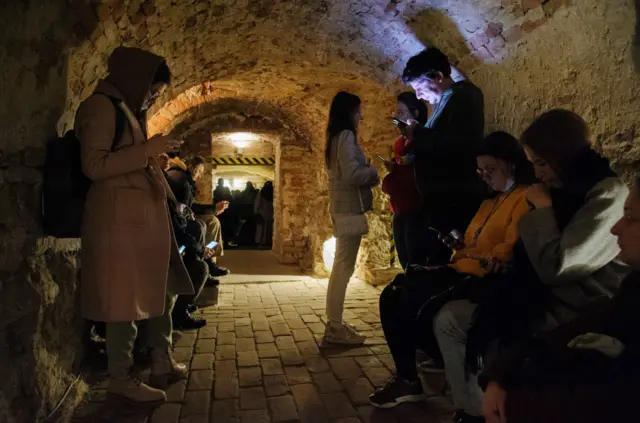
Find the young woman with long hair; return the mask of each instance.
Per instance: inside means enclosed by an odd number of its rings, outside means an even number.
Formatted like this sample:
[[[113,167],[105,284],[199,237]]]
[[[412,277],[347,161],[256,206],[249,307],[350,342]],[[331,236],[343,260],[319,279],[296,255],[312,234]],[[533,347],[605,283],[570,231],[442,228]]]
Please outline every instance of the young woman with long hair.
[[[365,338],[342,320],[345,295],[348,282],[353,273],[362,237],[368,230],[365,212],[372,210],[373,198],[371,188],[379,183],[378,171],[369,165],[357,139],[357,129],[361,119],[360,100],[357,96],[341,90],[334,98],[331,105],[327,130],[327,141],[325,153],[325,160],[329,176],[330,211],[336,240],[336,252],[328,287],[326,312],[327,318],[324,341],[330,343],[356,345],[364,342]]]

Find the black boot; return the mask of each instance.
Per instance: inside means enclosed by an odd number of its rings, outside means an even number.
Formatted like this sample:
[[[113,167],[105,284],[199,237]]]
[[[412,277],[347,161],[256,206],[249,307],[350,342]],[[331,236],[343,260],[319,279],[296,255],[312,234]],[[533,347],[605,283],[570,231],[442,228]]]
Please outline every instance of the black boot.
[[[485,423],[485,421],[484,417],[480,416],[473,416],[461,410],[457,410],[453,417],[453,422],[456,423]]]
[[[190,330],[199,329],[207,324],[206,319],[195,318],[191,316],[189,312],[185,312],[182,316],[177,319],[174,319],[173,325],[175,329],[182,330]]]
[[[209,270],[210,276],[215,277],[225,276],[230,274],[231,272],[226,268],[222,267],[218,265],[210,259],[207,259],[206,262],[209,268]]]
[[[220,281],[217,279],[210,277],[209,277],[205,284],[205,287],[216,287],[220,285]]]

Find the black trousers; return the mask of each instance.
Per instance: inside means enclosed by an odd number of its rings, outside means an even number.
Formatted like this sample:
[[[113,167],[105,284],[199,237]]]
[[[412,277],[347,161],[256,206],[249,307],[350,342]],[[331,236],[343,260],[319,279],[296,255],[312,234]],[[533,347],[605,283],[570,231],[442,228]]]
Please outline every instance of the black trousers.
[[[408,380],[413,380],[417,378],[417,372],[415,360],[416,349],[422,349],[433,358],[437,360],[440,356],[431,325],[431,321],[441,306],[455,298],[455,288],[467,277],[450,268],[446,267],[437,270],[398,275],[383,291],[380,298],[380,315],[383,330],[396,367],[398,377]]]
[[[194,287],[195,295],[179,295],[174,306],[172,314],[174,319],[179,319],[187,316],[187,309],[189,305],[195,302],[201,293],[209,276],[209,266],[202,258],[196,254],[190,254],[183,257],[184,263]],[[205,243],[206,230],[204,223],[198,220],[191,220],[187,222],[187,230],[197,241],[199,245],[203,247]]]
[[[428,224],[423,213],[418,212],[408,213],[394,214],[393,219],[393,234],[396,250],[398,254],[399,261],[403,269],[407,269],[408,265],[413,264],[425,266],[433,243],[433,237],[434,233],[428,229]],[[446,248],[441,242],[439,244]]]

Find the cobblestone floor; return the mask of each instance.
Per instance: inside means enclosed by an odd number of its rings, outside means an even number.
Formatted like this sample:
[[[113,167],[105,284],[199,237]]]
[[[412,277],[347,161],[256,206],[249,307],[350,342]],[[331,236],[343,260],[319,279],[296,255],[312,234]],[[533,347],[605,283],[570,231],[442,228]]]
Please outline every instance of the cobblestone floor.
[[[393,363],[381,329],[378,312],[379,290],[361,282],[350,283],[345,306],[345,319],[368,337],[366,345],[354,348],[319,347],[324,327],[323,321],[326,280],[312,280],[303,282],[287,282],[225,286],[221,290],[218,306],[204,309],[203,314],[209,325],[196,332],[185,332],[174,348],[175,359],[190,365],[189,380],[174,385],[167,391],[169,402],[149,415],[120,414],[104,403],[104,382],[93,387],[87,401],[76,413],[77,421],[104,421],[130,423],[267,423],[273,422],[336,423],[450,422],[452,407],[447,399],[433,395],[422,405],[407,404],[392,410],[376,410],[368,404],[367,396],[391,376]]]

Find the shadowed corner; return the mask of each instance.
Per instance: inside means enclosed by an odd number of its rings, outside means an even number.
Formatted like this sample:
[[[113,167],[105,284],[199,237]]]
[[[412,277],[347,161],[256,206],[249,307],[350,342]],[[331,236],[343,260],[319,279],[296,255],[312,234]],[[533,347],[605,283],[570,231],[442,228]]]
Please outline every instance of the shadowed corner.
[[[636,72],[640,72],[640,0],[635,0],[634,2],[636,14],[636,21],[635,28],[632,45],[632,55],[634,66]]]

